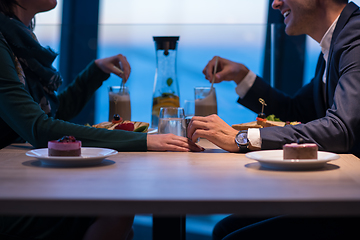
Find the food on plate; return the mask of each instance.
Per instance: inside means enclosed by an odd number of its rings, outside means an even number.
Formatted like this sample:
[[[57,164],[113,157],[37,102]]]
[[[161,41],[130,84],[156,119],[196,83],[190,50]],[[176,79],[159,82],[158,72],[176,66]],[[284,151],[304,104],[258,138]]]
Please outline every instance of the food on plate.
[[[275,117],[275,115],[269,115],[269,116],[265,118],[261,118],[257,117],[256,120],[257,120],[257,124],[262,126],[263,127],[280,126],[282,127],[286,125],[286,123],[282,121],[278,118]]]
[[[266,118],[266,116],[264,112],[264,107],[268,105],[266,104],[264,99],[260,98],[259,97],[259,101],[262,105],[262,109],[260,113],[258,114],[257,118],[264,119]]]
[[[138,132],[147,132],[149,125],[149,123],[133,121],[129,121],[125,120],[115,124],[111,122],[104,122],[94,125],[92,125],[92,127],[99,128],[104,128],[110,130],[114,130],[114,129],[131,131]]]
[[[114,129],[123,130],[130,131],[134,131],[134,123],[130,122],[126,123],[124,123],[116,125]]]
[[[114,114],[112,121],[113,124],[118,123],[119,123],[123,120],[122,117],[121,118],[119,114]]]
[[[259,101],[262,105],[262,112],[258,114],[257,118],[256,116],[256,121],[245,123],[232,125],[233,128],[240,131],[243,130],[247,130],[250,128],[260,128],[278,126],[283,127],[286,125],[296,125],[301,123],[296,121],[292,122],[287,121],[285,122],[282,121],[273,114],[270,115],[266,117],[266,116],[263,111],[264,111],[264,107],[268,105],[265,102],[262,98],[259,98]]]
[[[233,128],[240,131],[242,130],[246,130],[249,128],[260,128],[276,126],[284,127],[286,125],[295,125],[301,123],[299,122],[284,122],[280,120],[281,119],[275,117],[275,115],[269,115],[269,116],[263,119],[263,118],[256,117],[256,121],[245,123],[240,124],[236,124],[232,125]]]
[[[292,122],[288,122],[290,121],[285,122],[281,121],[273,121],[265,119],[260,121],[259,120],[251,122],[239,124],[236,124],[232,125],[233,128],[240,131],[242,130],[246,130],[250,128],[260,128],[276,126],[284,127],[286,125],[296,125],[301,123],[296,121]]]
[[[51,156],[81,156],[81,141],[77,140],[76,140],[74,136],[65,136],[61,138],[61,139],[49,141],[48,144],[48,155]]]
[[[290,144],[285,144],[283,147],[283,158],[286,159],[317,159],[318,147],[316,144],[312,143],[292,143]]]
[[[267,115],[266,120],[271,121],[281,122],[280,118],[277,117],[273,114],[272,114],[268,116]]]
[[[257,121],[253,121],[253,122],[244,123],[240,124],[233,124],[232,127],[237,130],[240,131],[244,130],[248,130],[250,128],[263,128],[263,126],[258,124]]]
[[[112,122],[104,122],[94,125],[92,125],[92,127],[99,128],[104,128],[110,130],[115,130],[113,129],[130,131],[139,132],[147,132],[149,125],[149,123],[144,122],[130,121],[126,120],[122,120],[122,119],[118,114],[114,114],[114,118],[113,118]]]

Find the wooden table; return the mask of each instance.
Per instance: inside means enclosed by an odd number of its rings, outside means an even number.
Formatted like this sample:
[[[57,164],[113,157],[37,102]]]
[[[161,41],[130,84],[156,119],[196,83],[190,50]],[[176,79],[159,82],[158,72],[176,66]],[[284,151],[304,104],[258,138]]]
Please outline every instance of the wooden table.
[[[58,168],[42,166],[38,160],[26,156],[25,152],[32,148],[28,145],[13,145],[0,151],[0,214],[74,215],[88,216],[96,215],[153,214],[160,217],[181,216],[188,214],[199,214],[234,213],[244,216],[271,216],[281,214],[288,214],[300,216],[360,216],[360,160],[351,154],[340,154],[340,159],[331,162],[323,169],[311,171],[277,171],[261,168],[257,162],[246,158],[244,154],[228,153],[203,140],[199,143],[208,149],[203,153],[143,152],[124,152],[111,157],[98,166],[81,168]]]

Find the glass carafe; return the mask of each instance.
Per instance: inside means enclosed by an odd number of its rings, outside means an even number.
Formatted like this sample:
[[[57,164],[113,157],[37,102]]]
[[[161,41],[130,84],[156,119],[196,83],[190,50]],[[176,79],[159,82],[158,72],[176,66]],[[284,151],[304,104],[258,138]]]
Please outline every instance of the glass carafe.
[[[179,87],[177,79],[176,70],[176,64],[177,44],[179,37],[172,36],[168,37],[158,36],[160,37],[153,37],[155,43],[156,55],[156,68],[153,95],[151,126],[156,129],[158,125],[160,108],[165,107],[180,107],[179,94]]]

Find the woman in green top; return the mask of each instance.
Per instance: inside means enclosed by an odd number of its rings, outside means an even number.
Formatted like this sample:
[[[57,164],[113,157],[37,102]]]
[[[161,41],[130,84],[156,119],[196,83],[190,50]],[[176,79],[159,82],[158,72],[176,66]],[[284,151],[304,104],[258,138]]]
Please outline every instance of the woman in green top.
[[[32,31],[35,14],[53,9],[57,4],[56,0],[0,0],[0,131],[2,135],[0,139],[0,149],[20,139],[27,141],[35,147],[46,147],[49,140],[58,139],[65,135],[74,135],[86,147],[103,147],[115,149],[119,151],[145,151],[149,150],[162,151],[202,151],[199,147],[188,139],[170,134],[158,135],[152,135],[123,131],[111,131],[104,129],[98,129],[71,123],[66,121],[77,115],[86,103],[107,78],[113,73],[127,80],[130,73],[130,66],[125,57],[120,54],[112,57],[96,60],[90,63],[63,92],[57,94],[57,90],[62,81],[60,74],[52,65],[56,55],[50,48],[45,48],[40,45]],[[133,217],[107,218],[78,218],[0,217],[0,235],[2,240],[7,236],[15,236],[21,239],[77,239],[81,238],[90,239],[112,239],[111,237],[118,239],[125,239],[130,236]],[[120,62],[123,67],[124,75],[113,66],[120,67]]]

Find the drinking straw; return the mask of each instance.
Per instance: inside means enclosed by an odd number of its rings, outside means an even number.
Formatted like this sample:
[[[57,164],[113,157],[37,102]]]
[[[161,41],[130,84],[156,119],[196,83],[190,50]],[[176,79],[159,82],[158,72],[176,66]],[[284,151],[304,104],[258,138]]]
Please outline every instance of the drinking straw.
[[[121,85],[121,90],[122,88],[121,92],[124,92],[125,80],[125,75],[123,71],[124,70],[122,70],[116,66],[114,64],[114,68],[118,70],[123,75]],[[120,65],[121,67],[121,63],[120,61]]]
[[[121,69],[114,65],[113,67],[117,70],[120,71],[121,74],[125,74],[124,73]]]
[[[212,81],[211,85],[211,89],[213,89],[213,85],[215,80],[215,75],[217,71],[218,59],[218,55],[216,58],[214,69]]]

